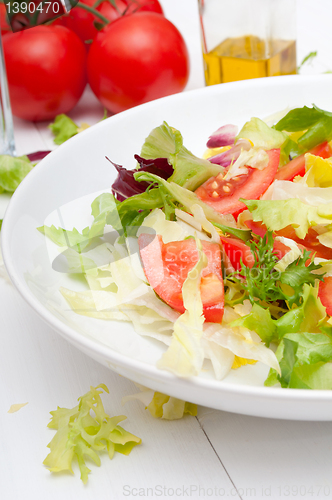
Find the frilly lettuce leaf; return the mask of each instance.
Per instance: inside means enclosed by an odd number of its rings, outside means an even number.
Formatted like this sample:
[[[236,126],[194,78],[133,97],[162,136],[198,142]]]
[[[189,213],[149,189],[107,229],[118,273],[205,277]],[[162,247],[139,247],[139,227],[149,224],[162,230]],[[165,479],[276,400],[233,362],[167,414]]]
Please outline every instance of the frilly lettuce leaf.
[[[180,132],[164,122],[163,124],[152,131],[146,139],[141,151],[141,156],[146,159],[167,158],[170,163],[173,167],[174,171],[169,180],[189,190],[193,191],[211,177],[217,175],[223,170],[220,166],[213,164],[205,159],[199,158],[194,155],[187,149],[183,145],[183,140]]]
[[[174,323],[174,331],[170,345],[168,349],[157,363],[157,367],[170,371],[179,376],[186,377],[199,374],[204,360],[204,351],[201,345],[201,339],[203,335],[203,326],[204,322],[203,307],[200,293],[201,273],[208,263],[206,255],[203,251],[201,242],[196,238],[196,242],[199,255],[199,260],[189,273],[183,285],[182,290],[183,300],[185,311]]]
[[[287,134],[274,129],[268,126],[265,122],[258,118],[253,117],[250,121],[246,122],[240,131],[235,140],[242,139],[246,139],[252,142],[254,146],[258,148],[262,148],[266,150],[277,148],[281,148],[289,139]]]
[[[51,412],[52,418],[48,425],[52,430],[56,428],[57,432],[48,446],[51,450],[43,463],[52,472],[68,471],[73,473],[72,462],[75,457],[78,462],[81,474],[81,479],[86,485],[90,471],[85,462],[85,457],[90,457],[99,467],[101,463],[98,453],[106,449],[111,460],[116,452],[128,455],[135,446],[141,443],[141,439],[121,427],[117,424],[127,418],[123,415],[111,418],[106,414],[100,396],[103,390],[108,393],[108,389],[103,383],[96,387],[90,387],[90,391],[83,396],[79,398],[79,404],[72,409],[60,408]],[[92,417],[91,411],[95,414]]]
[[[54,135],[54,144],[60,145],[75,135],[77,135],[79,131],[78,125],[65,114],[57,115],[53,123],[50,124],[49,127]]]
[[[137,399],[142,402],[154,418],[160,418],[168,420],[182,419],[185,414],[189,414],[193,416],[197,416],[197,405],[192,403],[186,402],[159,392],[155,392],[152,390],[141,386],[141,392],[127,396],[122,399],[122,404],[124,404],[128,401]]]
[[[282,229],[289,225],[293,226],[296,234],[299,238],[304,239],[308,231],[309,227],[314,226],[319,224],[324,225],[328,225],[332,223],[332,203],[318,205],[317,207],[308,205],[297,199],[277,200],[250,200],[240,199],[248,208],[252,214],[254,221],[262,221],[270,230],[275,231]]]

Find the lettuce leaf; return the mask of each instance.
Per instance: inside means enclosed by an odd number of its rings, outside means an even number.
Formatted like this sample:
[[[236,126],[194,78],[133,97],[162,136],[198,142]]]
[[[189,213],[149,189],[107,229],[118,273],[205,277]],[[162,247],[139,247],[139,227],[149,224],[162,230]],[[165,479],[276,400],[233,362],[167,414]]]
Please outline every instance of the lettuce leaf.
[[[277,336],[277,328],[274,321],[272,319],[269,310],[264,308],[259,305],[255,303],[252,308],[251,312],[247,315],[236,320],[229,324],[232,327],[243,327],[248,329],[248,330],[256,332],[264,343],[268,346],[273,339]]]
[[[5,192],[3,191],[13,193],[21,182],[32,169],[33,165],[26,156],[22,157],[15,157],[8,155],[0,155],[0,193]]]
[[[49,125],[50,129],[54,135],[54,143],[58,145],[62,144],[70,138],[78,134],[79,126],[65,114],[61,114],[56,116],[54,122]]]
[[[269,309],[266,309],[255,302],[250,313],[230,323],[230,327],[243,327],[248,329],[257,333],[261,339],[267,346],[273,341],[279,342],[284,337],[294,333],[303,332],[315,333],[320,332],[320,325],[326,316],[326,311],[321,302],[318,296],[318,287],[314,287],[304,283],[302,298],[302,304],[298,307],[292,309],[276,320],[272,319]]]
[[[241,198],[240,201],[246,204],[253,217],[253,221],[262,221],[270,230],[275,231],[282,229],[289,225],[293,226],[296,234],[299,238],[304,239],[307,233],[309,228],[318,224],[324,225],[328,225],[332,223],[332,208],[331,203],[327,204],[322,204],[316,207],[308,205],[297,199],[277,200],[246,200]]]
[[[169,162],[173,167],[174,171],[169,180],[189,190],[193,191],[211,177],[215,176],[222,172],[223,168],[204,159],[197,157],[184,147],[181,133],[164,122],[163,124],[152,131],[146,139],[141,151],[141,157],[146,159],[167,158]]]
[[[165,214],[162,210],[158,209],[154,209],[143,221],[142,225],[137,232],[137,237],[141,234],[150,232],[156,234],[161,235],[164,243],[168,243],[172,241],[179,241],[184,239],[189,234],[184,230],[182,226],[175,221],[170,221],[166,219]],[[149,231],[150,228],[153,231]]]
[[[157,367],[168,370],[177,375],[182,377],[186,377],[198,374],[202,367],[204,359],[204,351],[201,345],[201,339],[203,335],[203,326],[204,322],[203,307],[200,293],[201,273],[208,263],[206,255],[203,251],[201,242],[196,237],[196,242],[199,255],[199,260],[189,273],[183,285],[182,290],[183,300],[185,311],[174,323],[174,331],[170,345],[168,349],[157,363]]]
[[[332,159],[330,158],[325,159],[318,156],[307,153],[305,156],[305,164],[306,174],[304,180],[309,188],[315,187],[324,188],[332,187]]]
[[[98,453],[106,449],[111,460],[116,452],[128,455],[136,445],[141,444],[141,439],[122,428],[117,424],[127,418],[123,415],[111,418],[106,414],[100,396],[103,390],[108,393],[108,389],[103,383],[96,387],[90,387],[90,391],[78,399],[79,403],[74,409],[60,408],[51,412],[52,418],[47,427],[57,430],[56,434],[48,445],[50,451],[43,463],[52,472],[68,471],[73,473],[72,462],[75,457],[78,462],[81,474],[81,479],[85,485],[88,480],[88,474],[92,471],[85,465],[85,457],[90,457],[99,467],[101,463]],[[90,415],[92,410],[94,416]]]
[[[277,374],[274,370],[270,370],[269,375],[264,385],[271,386],[279,382],[283,388],[314,389],[332,389],[332,339],[326,335],[317,333],[315,334],[304,332],[288,334],[283,338],[278,348],[276,353],[281,369],[281,375]]]
[[[283,131],[292,132],[305,131],[305,133],[299,138],[297,142],[299,146],[303,151],[307,151],[317,145],[332,138],[332,113],[322,110],[314,105],[311,109],[306,106],[292,110],[277,123],[274,127],[277,131]]]
[[[211,222],[216,222],[220,224],[236,227],[234,217],[228,214],[225,215],[217,213],[214,209],[199,199],[196,194],[187,189],[184,188],[173,182],[169,182],[155,175],[138,171],[134,176],[138,180],[154,182],[159,186],[158,192],[161,186],[179,203],[190,212],[192,205],[196,204],[201,206],[207,219]],[[124,203],[126,203],[127,199]]]
[[[262,120],[254,117],[250,121],[246,122],[235,139],[236,142],[239,139],[246,139],[252,142],[256,148],[262,148],[266,150],[277,148],[281,148],[289,139],[287,134],[270,127]]]
[[[75,227],[73,230],[68,230],[61,228],[57,228],[53,225],[49,227],[45,225],[37,228],[40,232],[51,239],[55,243],[59,246],[68,247],[75,249],[79,253],[90,243],[89,236],[89,227],[84,228],[81,234]]]
[[[189,414],[193,416],[197,416],[197,405],[192,403],[186,402],[159,392],[155,392],[152,390],[142,386],[140,386],[141,392],[132,395],[126,396],[122,399],[122,404],[135,399],[140,401],[145,405],[145,409],[147,409],[154,418],[160,418],[168,420],[174,420],[183,418],[185,414]]]

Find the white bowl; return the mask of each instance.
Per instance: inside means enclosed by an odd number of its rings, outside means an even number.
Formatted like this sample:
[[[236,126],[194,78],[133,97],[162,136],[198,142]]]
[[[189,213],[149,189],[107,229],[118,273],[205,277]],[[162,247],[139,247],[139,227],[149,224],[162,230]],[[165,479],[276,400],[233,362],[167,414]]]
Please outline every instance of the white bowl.
[[[85,353],[122,375],[138,383],[181,399],[218,409],[250,415],[297,420],[332,420],[332,391],[317,391],[271,388],[262,386],[268,370],[261,364],[244,366],[234,371],[223,381],[216,381],[209,371],[192,379],[181,379],[154,367],[165,347],[155,341],[138,336],[129,324],[85,318],[70,311],[58,288],[63,285],[76,290],[83,289],[83,283],[52,269],[52,261],[56,255],[55,246],[36,230],[39,225],[54,223],[70,229],[74,226],[81,229],[91,223],[90,202],[100,193],[110,189],[115,173],[105,155],[115,162],[130,168],[135,166],[133,155],[140,152],[141,145],[151,129],[161,124],[164,120],[181,131],[187,148],[199,156],[204,152],[207,137],[222,124],[231,123],[241,125],[253,116],[264,118],[284,108],[315,104],[332,112],[332,74],[312,77],[291,76],[261,79],[214,86],[168,97],[132,109],[103,121],[71,139],[39,163],[14,193],[6,214],[2,230],[2,245],[5,264],[13,283],[24,298],[41,317],[66,339]]]

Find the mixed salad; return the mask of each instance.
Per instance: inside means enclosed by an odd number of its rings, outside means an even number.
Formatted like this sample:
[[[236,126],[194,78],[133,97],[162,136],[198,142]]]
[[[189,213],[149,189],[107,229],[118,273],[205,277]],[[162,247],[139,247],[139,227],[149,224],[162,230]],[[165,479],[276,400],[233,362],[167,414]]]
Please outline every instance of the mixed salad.
[[[62,295],[76,313],[104,320],[131,321],[138,334],[157,339],[167,346],[156,366],[182,377],[196,376],[210,364],[217,379],[221,380],[232,370],[247,364],[265,363],[270,369],[265,385],[287,388],[332,389],[332,142],[332,114],[314,106],[292,109],[272,126],[258,118],[252,118],[239,130],[233,125],[224,125],[209,137],[204,158],[198,158],[185,148],[180,132],[165,122],[150,133],[142,147],[135,171],[113,164],[118,174],[111,191],[98,196],[92,203],[93,224],[82,231],[43,226],[38,229],[61,247],[68,261],[69,273],[83,272],[89,289],[83,292],[61,288]]]

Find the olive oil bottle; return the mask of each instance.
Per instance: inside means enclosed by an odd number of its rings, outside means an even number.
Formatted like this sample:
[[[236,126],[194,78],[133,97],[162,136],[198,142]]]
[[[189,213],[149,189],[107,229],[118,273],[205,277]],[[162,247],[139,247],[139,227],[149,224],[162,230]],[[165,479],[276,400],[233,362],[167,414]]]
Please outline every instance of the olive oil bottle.
[[[293,40],[272,40],[267,42],[253,35],[247,35],[242,37],[232,38],[228,38],[208,53],[203,54],[206,85],[211,85],[239,80],[292,74],[296,74],[296,42]]]

